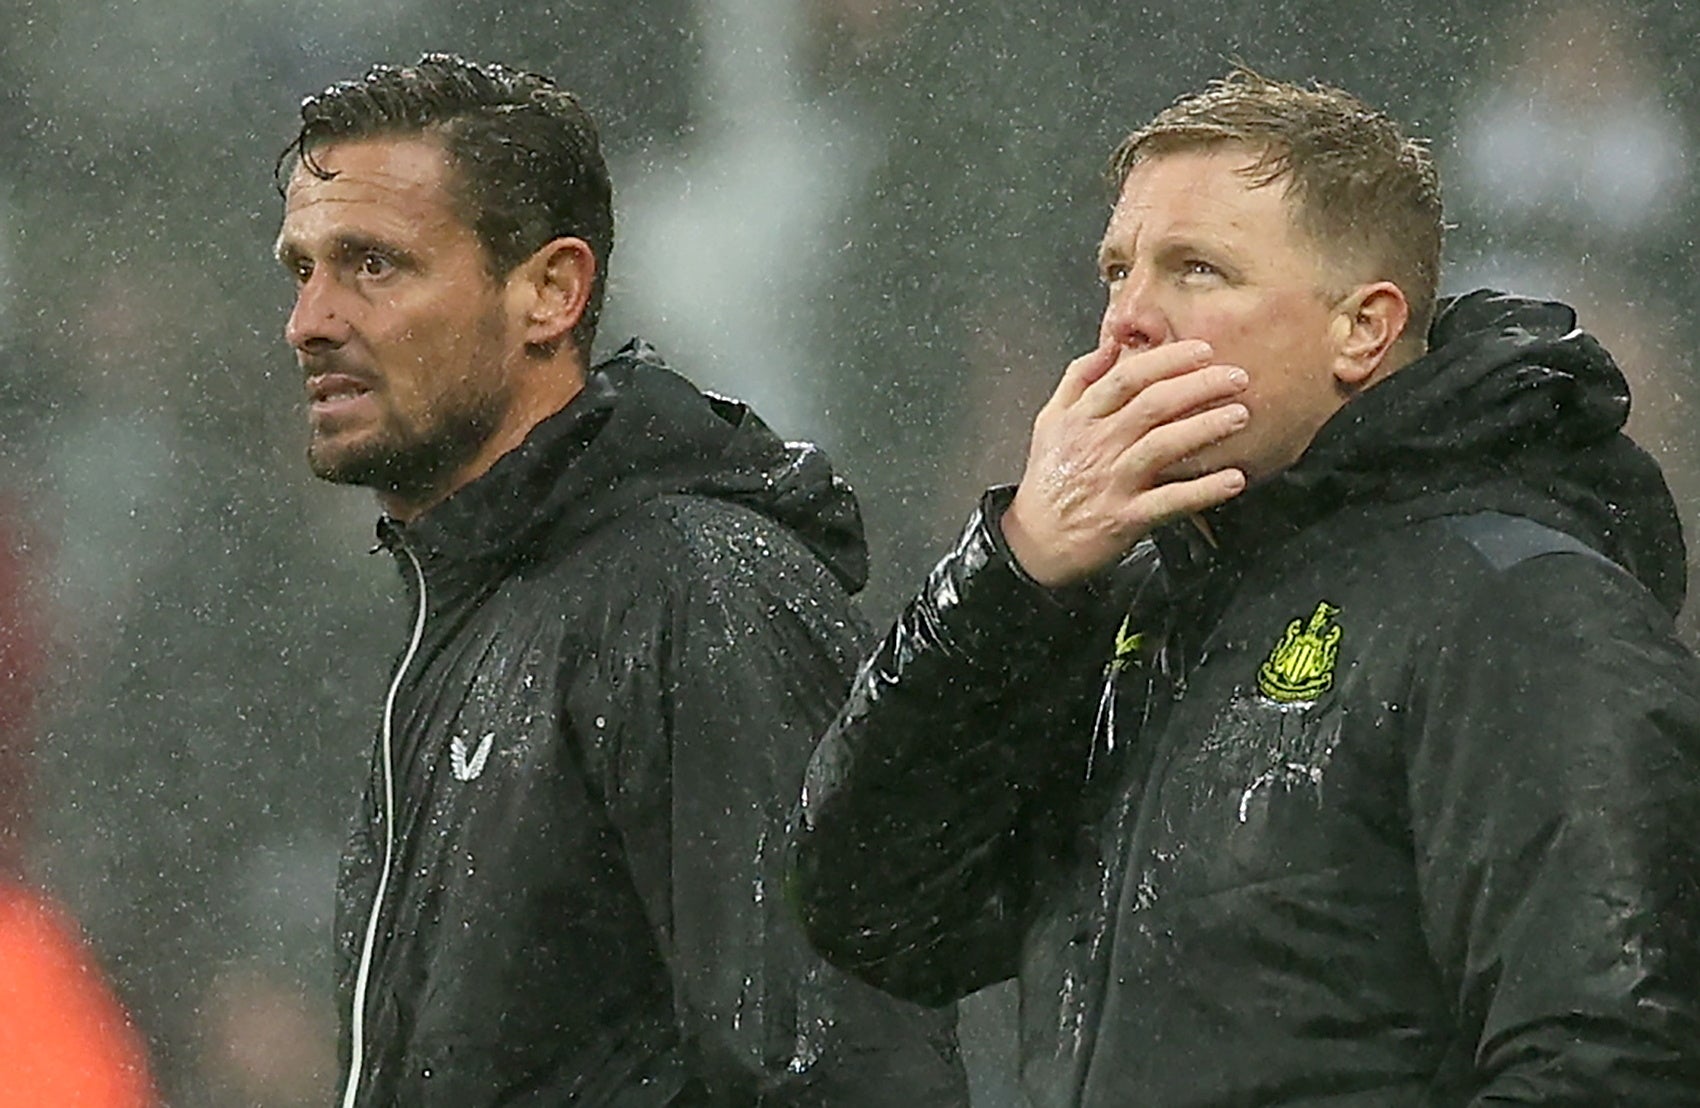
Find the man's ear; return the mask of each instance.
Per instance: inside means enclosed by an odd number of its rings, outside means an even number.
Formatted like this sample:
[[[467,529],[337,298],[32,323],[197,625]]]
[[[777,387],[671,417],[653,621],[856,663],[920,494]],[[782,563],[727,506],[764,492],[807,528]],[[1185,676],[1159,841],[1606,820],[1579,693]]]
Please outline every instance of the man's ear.
[[[508,290],[522,323],[524,341],[528,347],[549,350],[557,349],[566,341],[586,310],[596,275],[598,262],[589,244],[577,237],[561,237],[546,242],[509,275]]]
[[[1329,327],[1334,349],[1334,374],[1341,384],[1351,388],[1359,388],[1373,383],[1397,367],[1391,361],[1391,351],[1404,335],[1410,320],[1410,306],[1402,290],[1393,282],[1382,281],[1360,286],[1339,303]]]

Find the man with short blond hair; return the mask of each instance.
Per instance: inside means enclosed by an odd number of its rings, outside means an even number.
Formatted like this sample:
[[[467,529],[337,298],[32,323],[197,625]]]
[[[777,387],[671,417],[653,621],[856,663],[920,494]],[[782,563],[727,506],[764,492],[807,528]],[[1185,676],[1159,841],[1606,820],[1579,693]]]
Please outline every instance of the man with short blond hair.
[[[1241,69],[1230,79],[1174,104],[1124,140],[1111,158],[1111,176],[1118,190],[1135,167],[1167,154],[1235,146],[1259,152],[1255,162],[1243,170],[1251,184],[1281,183],[1298,225],[1338,263],[1357,269],[1377,269],[1407,292],[1413,314],[1405,339],[1420,348],[1434,315],[1442,251],[1443,219],[1440,179],[1425,145],[1405,135],[1386,115],[1364,111],[1331,89],[1293,87]]]
[[[899,995],[940,1004],[1008,976],[1021,981],[1023,1081],[1038,1107],[1463,1104],[1700,1104],[1700,668],[1671,632],[1685,582],[1682,538],[1658,466],[1622,434],[1629,394],[1617,367],[1563,305],[1479,292],[1434,306],[1442,220],[1437,178],[1425,149],[1350,94],[1237,72],[1171,107],[1123,143],[1112,165],[1117,198],[1098,255],[1107,297],[1097,349],[1073,362],[1036,419],[1021,483],[992,491],[862,670],[806,779],[790,885],[814,942],[833,961]]]

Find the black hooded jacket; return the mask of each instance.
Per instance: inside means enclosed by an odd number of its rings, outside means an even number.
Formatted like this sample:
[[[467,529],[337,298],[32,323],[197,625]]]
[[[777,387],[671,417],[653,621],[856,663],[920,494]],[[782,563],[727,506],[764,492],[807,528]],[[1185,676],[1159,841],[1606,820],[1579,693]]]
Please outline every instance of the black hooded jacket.
[[[415,607],[410,636],[393,675],[364,804],[338,885],[343,1081],[337,1104],[392,1108],[559,1106],[966,1104],[949,1016],[893,1000],[823,964],[809,949],[778,895],[785,821],[814,738],[830,719],[853,671],[859,635],[848,597],[864,581],[865,553],[856,501],[816,449],[781,442],[742,404],[702,394],[636,343],[590,374],[584,391],[481,477],[409,525],[381,522],[380,541],[397,558]]]
[[[790,880],[812,939],[834,962],[902,996],[939,1004],[1000,978],[1021,978],[1023,1078],[1038,1108],[1463,1105],[1700,1105],[1700,668],[1671,634],[1685,573],[1677,516],[1655,464],[1619,432],[1629,407],[1624,379],[1564,306],[1478,293],[1446,306],[1431,335],[1431,351],[1344,407],[1290,470],[1208,514],[1214,545],[1190,522],[1162,530],[1111,572],[1079,589],[1047,592],[1022,575],[996,527],[1009,492],[996,489],[860,674],[808,774]]]

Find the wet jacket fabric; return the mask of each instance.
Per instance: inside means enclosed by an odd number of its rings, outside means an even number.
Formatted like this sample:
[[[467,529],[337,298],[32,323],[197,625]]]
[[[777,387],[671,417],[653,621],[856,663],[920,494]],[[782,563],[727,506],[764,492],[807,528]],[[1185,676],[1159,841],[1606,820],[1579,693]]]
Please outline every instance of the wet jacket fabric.
[[[410,636],[393,673],[364,804],[340,877],[338,913],[343,1074],[338,1104],[393,1108],[528,1106],[809,1106],[967,1103],[949,1015],[892,999],[822,963],[810,950],[779,895],[784,827],[810,749],[848,686],[861,637],[848,600],[866,572],[856,501],[815,448],[781,442],[744,405],[700,393],[639,343],[594,370],[583,392],[483,476],[408,525],[380,523],[381,544],[395,556],[413,603]]]
[[[864,668],[810,765],[790,885],[814,941],[835,962],[903,997],[940,1004],[1000,978],[1020,977],[1022,1077],[1037,1107],[1700,1105],[1700,667],[1671,634],[1685,574],[1677,516],[1654,463],[1621,434],[1628,390],[1609,358],[1562,306],[1477,293],[1445,307],[1428,353],[1347,404],[1295,466],[1207,516],[1162,530],[1112,571],[1078,589],[1046,591],[1019,572],[996,526],[1010,493],[995,489]]]

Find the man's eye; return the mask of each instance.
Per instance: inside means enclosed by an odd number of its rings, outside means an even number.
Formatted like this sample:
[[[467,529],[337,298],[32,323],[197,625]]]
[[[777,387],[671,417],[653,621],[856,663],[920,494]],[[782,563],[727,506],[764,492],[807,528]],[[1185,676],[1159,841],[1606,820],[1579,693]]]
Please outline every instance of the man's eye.
[[[1129,271],[1126,265],[1117,264],[1104,267],[1100,274],[1100,280],[1107,287],[1118,283],[1126,278]]]
[[[387,275],[393,268],[392,263],[383,255],[370,251],[363,254],[360,261],[360,270],[363,275],[374,277],[381,277]]]
[[[306,284],[311,277],[314,268],[309,262],[301,261],[293,264],[288,267],[290,273],[294,281],[298,284]]]
[[[1190,275],[1219,276],[1221,271],[1211,263],[1198,259],[1189,259],[1183,265],[1183,272]]]

